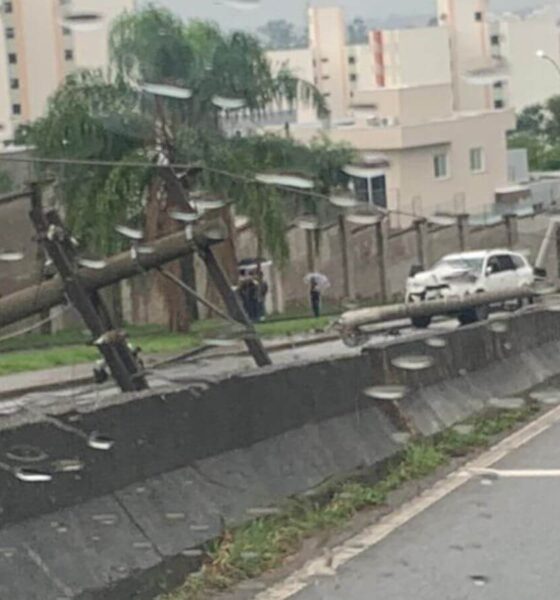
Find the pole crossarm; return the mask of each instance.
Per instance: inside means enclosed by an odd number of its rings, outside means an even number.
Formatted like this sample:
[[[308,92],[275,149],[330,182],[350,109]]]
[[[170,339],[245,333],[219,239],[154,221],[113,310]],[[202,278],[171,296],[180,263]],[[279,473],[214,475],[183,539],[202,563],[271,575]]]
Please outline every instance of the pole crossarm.
[[[89,290],[98,290],[139,274],[144,270],[151,270],[181,257],[196,252],[199,244],[211,245],[224,241],[226,234],[226,228],[220,219],[199,226],[195,232],[192,240],[187,239],[184,230],[150,242],[153,253],[144,254],[134,259],[129,251],[109,257],[105,268],[99,271],[82,268],[78,271],[83,285]],[[0,299],[0,327],[16,322],[58,305],[65,303],[65,287],[61,276],[56,276],[51,280],[25,288]]]

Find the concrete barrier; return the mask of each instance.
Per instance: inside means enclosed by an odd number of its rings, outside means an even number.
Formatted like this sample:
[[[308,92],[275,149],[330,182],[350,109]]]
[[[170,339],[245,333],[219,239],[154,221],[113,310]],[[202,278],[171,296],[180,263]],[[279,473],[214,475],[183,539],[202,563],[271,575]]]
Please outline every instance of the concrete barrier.
[[[448,346],[439,350],[426,345],[424,336],[365,349],[362,355],[285,367],[275,367],[214,381],[206,388],[101,398],[94,402],[52,403],[48,398],[38,399],[31,409],[0,417],[0,597],[15,600],[59,600],[63,598],[152,598],[157,592],[178,582],[198,561],[189,550],[221,534],[224,524],[239,523],[295,494],[304,493],[332,477],[375,466],[398,451],[399,446],[393,439],[396,427],[375,402],[362,394],[364,387],[401,382],[411,389],[401,406],[420,433],[432,434],[479,411],[491,396],[515,394],[560,373],[560,314],[542,311],[507,319],[507,330],[498,333],[484,323],[444,334]],[[391,363],[396,356],[430,353],[436,358],[433,368],[415,374],[397,369]],[[52,481],[41,483],[20,482],[13,471],[21,466],[52,474]],[[115,441],[109,452],[89,448],[85,440],[94,431]]]

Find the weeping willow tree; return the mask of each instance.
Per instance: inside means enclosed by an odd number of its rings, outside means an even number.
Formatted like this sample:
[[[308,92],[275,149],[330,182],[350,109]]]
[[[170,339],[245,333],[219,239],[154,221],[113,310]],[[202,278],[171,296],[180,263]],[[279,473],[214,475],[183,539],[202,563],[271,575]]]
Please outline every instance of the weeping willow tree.
[[[244,32],[224,33],[214,24],[195,21],[187,26],[169,11],[150,6],[134,13],[125,13],[115,22],[110,35],[110,72],[84,71],[69,76],[50,100],[44,117],[19,131],[19,141],[34,145],[39,156],[113,162],[119,165],[65,165],[55,170],[67,222],[88,248],[104,253],[115,251],[124,243],[114,233],[114,224],[121,222],[132,223],[144,228],[148,239],[159,237],[180,228],[169,216],[170,209],[188,206],[191,187],[201,187],[239,202],[238,211],[248,214],[258,232],[260,242],[272,255],[281,259],[286,257],[284,202],[279,192],[261,187],[232,185],[227,177],[205,174],[195,182],[190,176],[179,178],[168,165],[179,162],[190,163],[194,161],[227,171],[250,174],[265,168],[303,164],[301,158],[305,153],[307,163],[326,183],[329,169],[320,154],[313,158],[314,151],[289,141],[266,136],[261,139],[228,138],[222,130],[224,112],[215,98],[237,99],[249,114],[259,115],[271,107],[305,101],[313,105],[320,116],[329,114],[324,97],[309,83],[298,80],[285,70],[275,76],[258,41]],[[160,280],[171,331],[187,330],[192,317],[181,291]],[[232,277],[237,275],[232,220],[230,242],[221,249],[220,259]],[[194,269],[192,259],[174,265],[177,274],[193,283]],[[164,85],[182,91],[182,99],[153,91],[155,86]],[[143,162],[154,165],[140,168],[128,166],[132,162]],[[223,217],[228,220],[231,212],[224,210]]]
[[[252,180],[255,174],[265,172],[296,172],[313,180],[315,192],[324,196],[328,195],[331,189],[345,184],[347,179],[340,169],[353,160],[354,152],[349,146],[331,143],[327,138],[318,138],[308,146],[297,142],[292,139],[269,134],[249,136],[241,138],[230,138],[220,145],[211,145],[207,161],[215,167],[215,171],[204,171],[204,186],[234,200],[237,212],[248,217],[257,239],[257,255],[262,256],[264,249],[278,265],[284,266],[289,258],[289,249],[286,236],[286,231],[294,218],[303,214],[316,214],[323,223],[333,218],[336,213],[325,198],[263,185]],[[224,172],[235,173],[240,177],[233,178],[220,174]]]

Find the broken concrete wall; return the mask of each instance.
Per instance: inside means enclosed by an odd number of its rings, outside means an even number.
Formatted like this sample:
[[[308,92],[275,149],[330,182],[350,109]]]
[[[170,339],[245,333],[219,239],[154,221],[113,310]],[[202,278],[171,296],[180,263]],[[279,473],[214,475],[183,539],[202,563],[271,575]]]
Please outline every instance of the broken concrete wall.
[[[70,398],[64,405],[45,398],[35,398],[33,404],[11,415],[0,413],[0,507],[0,599],[29,600],[152,598],[163,589],[178,582],[196,563],[191,549],[220,535],[224,524],[240,523],[295,494],[302,494],[329,479],[378,464],[401,448],[393,436],[398,429],[373,400],[362,393],[367,386],[397,383],[410,387],[401,408],[420,433],[431,435],[481,410],[492,396],[516,394],[560,373],[560,314],[541,310],[502,320],[508,325],[481,324],[443,333],[445,348],[434,348],[426,344],[429,333],[366,349],[361,355],[285,367],[274,367],[210,382],[207,388],[83,400]],[[392,364],[393,358],[427,353],[434,355],[434,367],[422,372],[403,371]],[[20,466],[53,475],[51,481],[40,483],[22,482],[17,476]],[[115,441],[110,451],[94,450],[86,441],[92,431]]]

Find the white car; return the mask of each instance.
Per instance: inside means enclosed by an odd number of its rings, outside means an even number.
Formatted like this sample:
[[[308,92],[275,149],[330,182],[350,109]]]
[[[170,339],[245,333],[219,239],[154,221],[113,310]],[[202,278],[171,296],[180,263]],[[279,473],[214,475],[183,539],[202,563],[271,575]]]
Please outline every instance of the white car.
[[[423,271],[418,267],[413,267],[407,281],[405,300],[408,303],[451,298],[458,299],[468,295],[483,292],[492,292],[532,285],[536,279],[534,269],[523,255],[507,250],[485,250],[446,255],[429,270]],[[489,309],[486,305],[466,310],[456,315],[463,325],[487,318]],[[432,317],[418,317],[412,319],[413,325],[420,328],[429,327]]]

